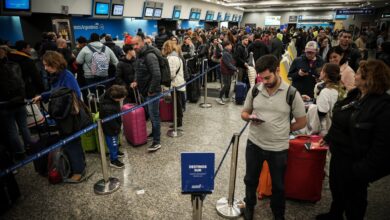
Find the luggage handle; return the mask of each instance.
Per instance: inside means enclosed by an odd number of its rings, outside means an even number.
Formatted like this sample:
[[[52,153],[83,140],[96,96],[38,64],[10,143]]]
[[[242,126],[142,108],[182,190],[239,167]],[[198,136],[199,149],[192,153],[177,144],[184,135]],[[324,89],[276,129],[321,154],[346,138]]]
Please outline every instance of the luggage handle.
[[[32,105],[35,103],[31,102],[27,102],[27,104],[29,104],[31,108],[33,115],[34,120],[36,128],[37,128],[39,138],[41,139],[42,137],[41,130],[40,132],[39,125],[36,118],[34,109]],[[42,113],[44,118],[44,122],[46,126],[46,129],[49,136],[51,136],[51,134],[48,122],[47,123],[46,116],[43,114],[45,113]],[[39,102],[39,104],[37,104],[38,108],[42,108],[43,111],[48,113],[44,107],[42,103],[43,102]]]
[[[140,94],[138,88],[132,88],[134,96],[136,100],[136,105],[140,105],[141,103],[141,99]]]
[[[97,102],[100,102],[99,88],[103,88],[103,95],[105,92],[105,86],[103,85],[97,85],[95,88],[96,94],[96,98]]]

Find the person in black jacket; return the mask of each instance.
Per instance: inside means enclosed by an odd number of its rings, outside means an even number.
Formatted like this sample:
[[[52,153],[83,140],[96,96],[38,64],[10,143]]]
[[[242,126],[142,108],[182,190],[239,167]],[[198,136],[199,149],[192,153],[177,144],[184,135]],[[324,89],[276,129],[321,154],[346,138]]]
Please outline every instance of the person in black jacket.
[[[133,92],[131,91],[130,84],[135,81],[135,71],[134,67],[136,58],[136,55],[132,45],[124,45],[123,48],[124,54],[125,52],[125,57],[119,60],[119,62],[117,66],[116,79],[116,84],[122,85],[125,86],[128,92],[126,103],[135,103],[136,101],[136,97],[135,97]]]
[[[254,35],[254,40],[248,47],[248,53],[253,52],[254,61],[256,62],[259,58],[270,53],[269,49],[262,41],[260,32],[259,34],[257,31]]]
[[[344,52],[344,56],[348,58],[348,62],[350,67],[356,72],[359,66],[359,63],[361,59],[361,54],[359,50],[359,49],[356,48],[356,45],[351,42],[352,37],[352,33],[348,31],[342,31],[339,37],[339,44],[337,47],[341,48]]]
[[[239,72],[237,80],[245,83],[249,85],[249,80],[247,74],[248,65],[247,60],[249,56],[248,49],[247,51],[248,41],[248,37],[246,34],[244,37],[243,35],[241,42],[237,44],[235,49],[234,52],[234,58],[236,63],[236,67],[237,67]]]
[[[319,71],[318,73],[319,68],[323,66],[324,62],[321,57],[317,55],[318,51],[318,46],[317,42],[313,41],[309,41],[305,48],[305,53],[301,56],[296,58],[292,63],[288,73],[288,77],[292,79],[292,85],[303,95],[307,95],[310,97],[314,97],[314,87],[319,76]]]
[[[160,27],[159,29],[159,33],[155,38],[155,42],[156,46],[160,51],[162,47],[165,42],[165,41],[169,40],[169,37],[167,33],[166,32],[165,27]]]
[[[118,135],[120,134],[122,121],[120,116],[114,119],[102,124],[103,126],[103,131],[105,135],[105,138],[110,155],[110,166],[116,168],[124,168],[124,164],[118,160],[118,157],[122,157],[124,154],[119,151],[119,139]],[[121,112],[120,102],[125,98],[127,94],[127,90],[124,86],[116,85],[112,85],[103,95],[102,101],[100,105],[100,110],[99,117],[104,118]]]
[[[142,36],[136,36],[132,39],[132,43],[137,54],[137,59],[135,65],[135,82],[130,83],[132,88],[138,87],[139,91],[146,101],[150,100],[160,95],[161,91],[161,74],[159,62],[157,55],[155,55],[161,52],[157,49],[144,43],[144,39],[142,39]],[[152,124],[152,134],[149,135],[150,138],[153,137],[153,143],[148,149],[149,152],[153,152],[161,148],[160,140],[161,132],[160,121],[159,104],[159,100],[155,100],[147,105],[149,114]]]
[[[332,125],[328,133],[320,143],[329,145],[332,155],[330,163],[330,169],[329,182],[332,195],[332,204],[328,213],[317,215],[316,220],[339,220],[343,219],[344,211],[348,220],[363,220],[364,218],[367,206],[367,190],[369,183],[376,181],[390,174],[390,142],[388,138],[390,127],[390,97],[389,93],[390,83],[390,68],[380,60],[370,60],[368,61],[361,61],[360,66],[355,76],[355,82],[356,88],[350,91],[345,99],[336,103],[333,110]]]
[[[219,96],[216,100],[219,104],[224,105],[226,101],[228,101],[229,97],[231,82],[231,78],[234,74],[237,69],[234,65],[235,62],[233,58],[231,53],[232,49],[232,45],[229,41],[225,41],[224,43],[223,41],[223,47],[222,58],[220,62],[220,67],[221,71],[223,88],[220,92]]]
[[[22,72],[23,78],[25,85],[26,99],[30,99],[43,92],[44,88],[42,80],[39,72],[34,62],[31,58],[30,51],[31,50],[30,46],[27,42],[23,41],[17,41],[15,44],[16,51],[11,51],[8,55],[8,59],[19,64],[21,68]]]

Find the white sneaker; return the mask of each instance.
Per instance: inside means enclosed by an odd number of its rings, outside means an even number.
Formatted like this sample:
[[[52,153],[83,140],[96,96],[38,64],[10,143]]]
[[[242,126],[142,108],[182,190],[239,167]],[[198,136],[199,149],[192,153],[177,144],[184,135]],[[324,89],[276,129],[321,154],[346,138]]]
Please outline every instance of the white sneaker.
[[[230,99],[228,98],[222,98],[222,101],[225,102],[225,103],[230,101]]]
[[[219,103],[221,105],[225,105],[225,103],[222,99],[218,98],[217,97],[216,102]]]

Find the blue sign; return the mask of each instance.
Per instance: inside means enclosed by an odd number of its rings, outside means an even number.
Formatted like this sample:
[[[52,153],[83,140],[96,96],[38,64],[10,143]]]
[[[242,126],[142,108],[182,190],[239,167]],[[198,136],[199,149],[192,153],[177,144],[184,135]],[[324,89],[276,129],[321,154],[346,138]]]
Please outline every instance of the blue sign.
[[[336,11],[336,15],[369,15],[374,14],[374,9],[348,9],[346,10],[338,10]]]
[[[181,161],[182,183],[182,193],[211,193],[214,189],[214,173],[215,153],[181,153]]]

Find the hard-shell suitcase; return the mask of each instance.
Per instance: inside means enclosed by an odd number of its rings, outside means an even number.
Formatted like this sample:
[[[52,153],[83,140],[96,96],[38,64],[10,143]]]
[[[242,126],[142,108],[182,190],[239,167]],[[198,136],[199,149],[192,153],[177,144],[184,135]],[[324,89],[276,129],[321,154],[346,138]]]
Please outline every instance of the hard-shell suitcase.
[[[97,150],[96,131],[94,130],[92,130],[82,135],[81,136],[81,144],[84,151],[85,152],[94,152]],[[96,98],[95,94],[91,93],[89,93],[88,98],[88,106],[91,112],[92,112],[92,105],[93,107],[94,105],[94,109],[98,109],[97,104]],[[92,115],[93,122],[97,122],[95,120],[95,113],[91,113]],[[95,104],[93,105],[91,104],[92,101]]]
[[[165,99],[161,98],[159,102],[160,120],[164,122],[172,122],[173,120],[173,103],[171,102],[167,102]]]
[[[147,141],[147,129],[146,125],[145,112],[143,108],[139,108],[135,110],[127,113],[128,114],[123,115],[123,124],[124,134],[128,142],[134,146],[144,145]],[[122,107],[122,111],[125,111],[134,107],[135,105],[131,104],[127,104]]]
[[[267,161],[264,161],[263,164],[259,179],[259,182],[257,190],[258,194],[258,199],[262,199],[265,196],[271,196],[272,194],[272,183],[269,168]]]
[[[200,78],[196,80],[186,86],[187,98],[191,103],[197,103],[200,97],[201,91],[200,92],[201,86]],[[191,80],[199,75],[195,74],[191,74],[190,79]]]
[[[290,140],[288,154],[287,169],[285,175],[285,192],[286,198],[315,202],[321,199],[322,186],[325,174],[324,169],[325,163],[326,161],[327,147],[320,147],[309,149],[311,150],[306,149],[305,145],[315,145],[312,143],[318,143],[319,136],[298,136],[294,139]]]
[[[241,82],[237,82],[235,86],[235,92],[236,92],[235,96],[235,100],[236,104],[240,105],[244,104],[247,92],[247,85],[245,83]]]

